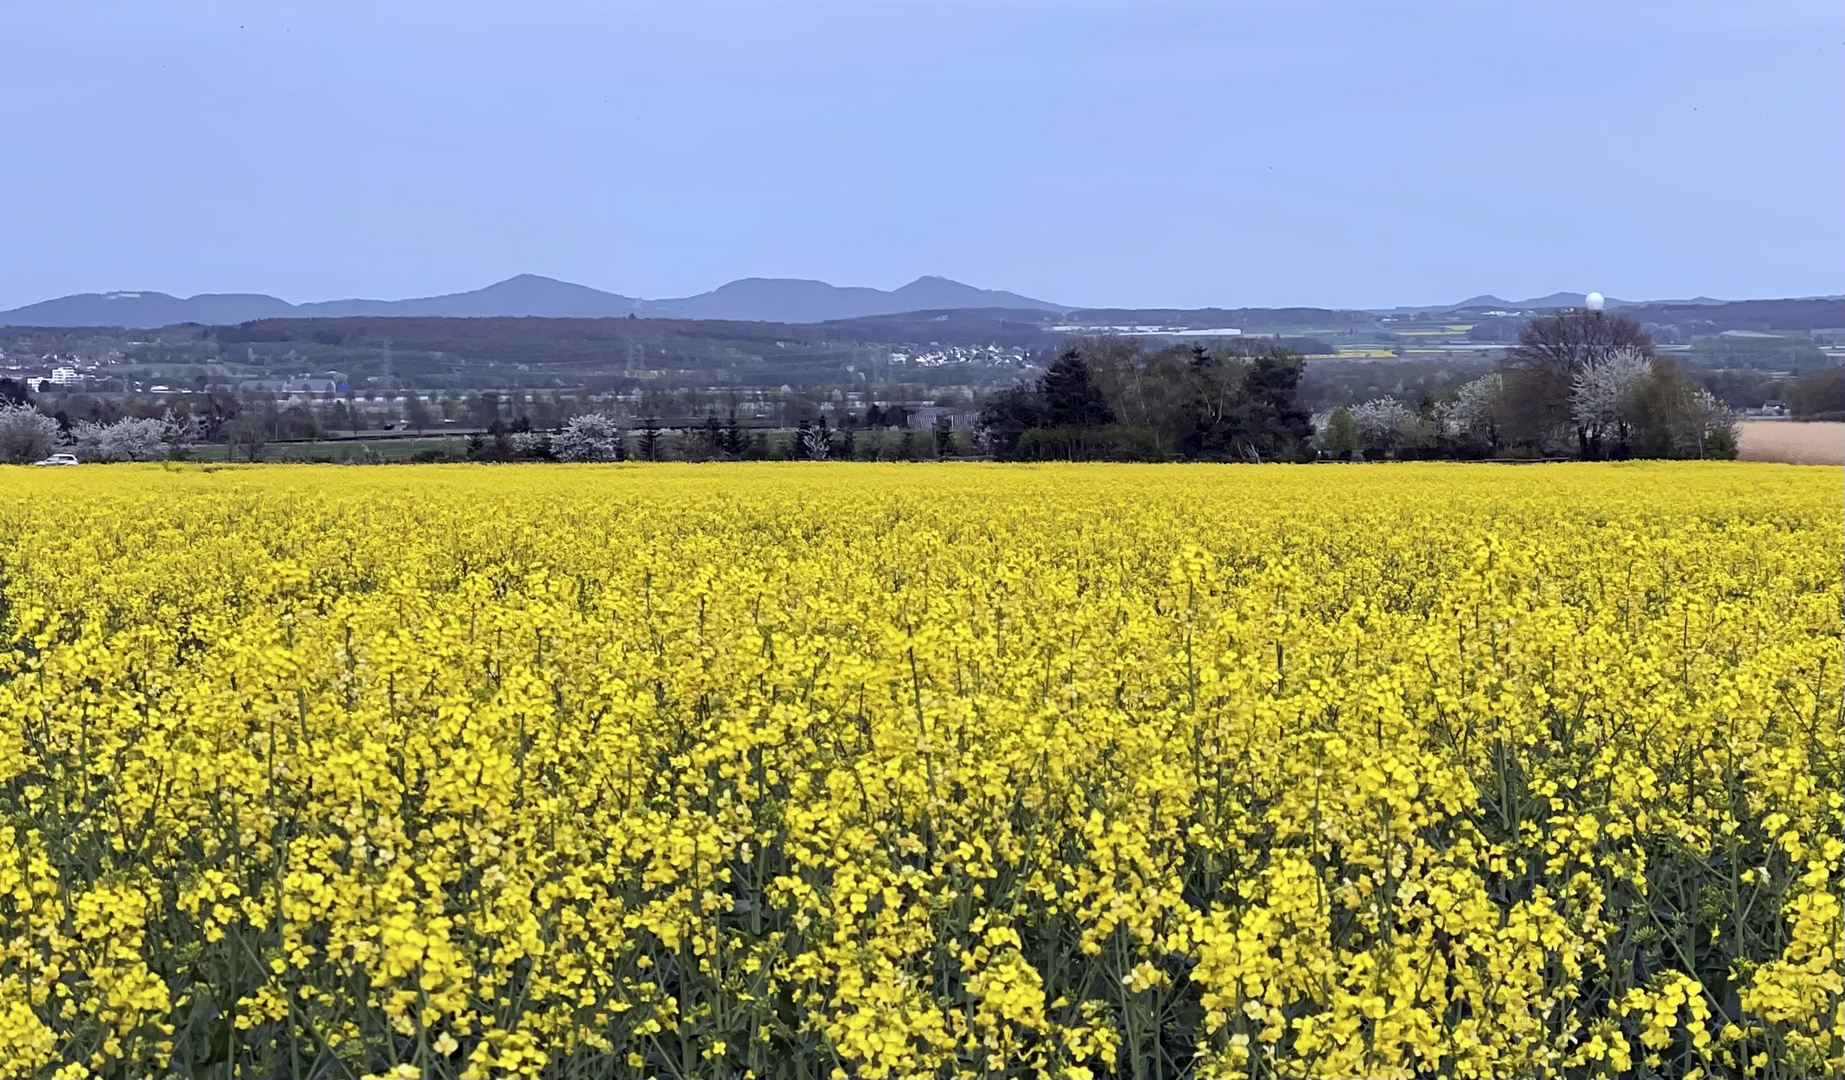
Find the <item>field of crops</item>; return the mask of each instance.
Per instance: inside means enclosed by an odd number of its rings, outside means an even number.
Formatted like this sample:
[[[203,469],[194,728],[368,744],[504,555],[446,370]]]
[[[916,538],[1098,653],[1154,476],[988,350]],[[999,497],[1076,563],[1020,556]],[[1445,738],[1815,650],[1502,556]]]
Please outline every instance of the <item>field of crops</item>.
[[[1797,464],[1845,464],[1845,423],[1833,422],[1758,421],[1739,422],[1739,456],[1746,461],[1775,461]]]
[[[1842,741],[1845,473],[1837,468],[1685,463],[1539,466],[915,466],[97,467],[0,473],[0,1076],[188,1076],[1836,1076],[1845,1070]]]

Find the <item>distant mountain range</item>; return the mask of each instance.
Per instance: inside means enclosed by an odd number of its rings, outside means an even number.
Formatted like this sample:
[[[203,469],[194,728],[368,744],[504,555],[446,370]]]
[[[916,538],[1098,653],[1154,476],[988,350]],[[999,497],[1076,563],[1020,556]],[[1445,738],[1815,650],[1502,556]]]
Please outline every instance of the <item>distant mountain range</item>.
[[[651,317],[809,323],[936,309],[1004,308],[1062,312],[1062,306],[1008,292],[980,289],[941,277],[925,276],[895,290],[835,286],[817,280],[745,278],[695,296],[648,301],[536,275],[522,274],[476,291],[398,300],[355,299],[295,304],[264,294],[202,294],[184,299],[157,292],[131,291],[71,295],[0,312],[0,325],[154,327],[185,323],[224,325],[269,318],[394,316],[403,317]]]
[[[942,277],[925,276],[894,290],[836,286],[817,280],[748,277],[687,298],[652,300],[630,297],[537,275],[522,274],[473,291],[401,300],[354,299],[295,304],[264,294],[203,294],[187,298],[145,291],[76,294],[0,312],[0,326],[153,328],[183,323],[231,325],[262,319],[317,317],[532,317],[577,318],[640,317],[790,323],[817,323],[929,312],[1005,309],[1013,319],[1034,313],[1096,325],[1155,322],[1174,325],[1205,319],[1212,326],[1256,325],[1290,313],[1299,321],[1331,325],[1346,317],[1535,310],[1583,306],[1584,293],[1563,292],[1522,300],[1508,300],[1485,293],[1453,304],[1344,311],[1329,309],[1075,309],[1005,291],[981,289]],[[1630,301],[1607,297],[1607,308],[1685,309],[1738,304],[1702,296],[1687,300]],[[1798,300],[1836,300],[1832,297],[1806,297]]]
[[[1587,293],[1557,292],[1546,296],[1516,301],[1506,300],[1490,294],[1471,297],[1448,307],[1423,310],[1457,310],[1480,309],[1529,310],[1582,307],[1586,301]],[[1606,308],[1611,310],[1616,308],[1655,305],[1682,307],[1721,305],[1729,301],[1700,296],[1686,300],[1629,301],[1611,297],[1604,297]]]
[[[1508,300],[1492,294],[1483,294],[1467,298],[1457,303],[1365,309],[1373,314],[1386,315],[1494,310],[1525,311],[1583,307],[1588,294],[1580,292],[1556,292],[1548,295],[1520,300]],[[1662,300],[1632,301],[1605,296],[1605,307],[1610,310],[1627,307],[1668,305],[1677,307],[1721,305],[1729,301],[1700,296],[1689,300]]]

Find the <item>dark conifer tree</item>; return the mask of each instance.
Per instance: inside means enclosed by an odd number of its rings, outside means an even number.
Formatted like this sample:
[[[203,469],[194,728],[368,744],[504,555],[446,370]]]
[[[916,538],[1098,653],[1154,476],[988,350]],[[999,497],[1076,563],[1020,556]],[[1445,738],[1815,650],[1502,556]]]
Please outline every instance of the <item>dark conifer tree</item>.
[[[723,449],[726,454],[733,457],[740,457],[744,450],[744,439],[733,407],[729,413],[723,432]]]
[[[1257,356],[1246,377],[1245,386],[1250,412],[1249,436],[1253,449],[1263,459],[1295,454],[1312,435],[1311,413],[1298,401],[1298,388],[1303,368],[1302,359],[1282,349]]]
[[[1060,354],[1047,370],[1041,381],[1040,392],[1044,403],[1047,427],[1100,427],[1114,422],[1113,411],[1079,350],[1072,348]]]

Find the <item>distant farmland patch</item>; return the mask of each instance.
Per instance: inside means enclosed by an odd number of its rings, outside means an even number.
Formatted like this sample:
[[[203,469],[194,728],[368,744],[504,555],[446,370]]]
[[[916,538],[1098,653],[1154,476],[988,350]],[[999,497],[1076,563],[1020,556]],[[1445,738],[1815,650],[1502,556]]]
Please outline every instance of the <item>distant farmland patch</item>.
[[[1845,422],[1744,421],[1740,423],[1739,455],[1742,460],[1780,462],[1800,464],[1845,464]]]

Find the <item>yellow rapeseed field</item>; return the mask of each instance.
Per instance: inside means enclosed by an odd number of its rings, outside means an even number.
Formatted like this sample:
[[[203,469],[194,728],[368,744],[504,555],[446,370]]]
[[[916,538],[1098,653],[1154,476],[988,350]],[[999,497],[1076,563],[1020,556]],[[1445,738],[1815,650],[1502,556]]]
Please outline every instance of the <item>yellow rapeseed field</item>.
[[[0,469],[0,1076],[153,1076],[1838,1076],[1845,1068],[1841,952],[1845,473],[1838,468],[1653,463],[1549,466],[1003,466],[803,465]]]

